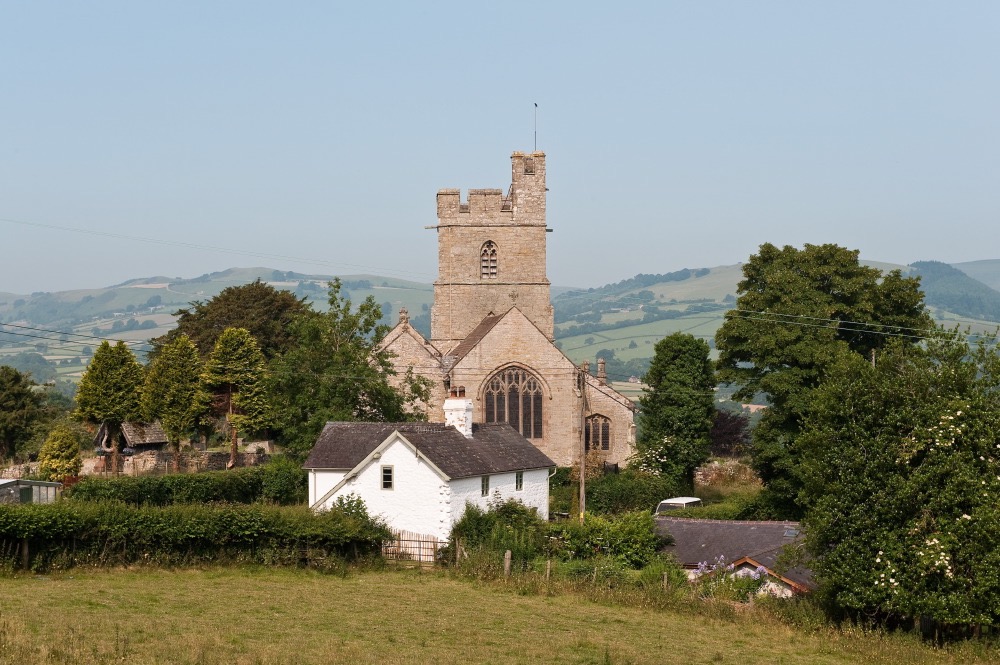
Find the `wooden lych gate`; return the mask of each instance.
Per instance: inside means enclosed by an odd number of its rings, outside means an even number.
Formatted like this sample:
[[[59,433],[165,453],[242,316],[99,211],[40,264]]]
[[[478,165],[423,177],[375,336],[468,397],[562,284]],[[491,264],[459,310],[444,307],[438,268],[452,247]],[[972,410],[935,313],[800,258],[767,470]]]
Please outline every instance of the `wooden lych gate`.
[[[434,564],[437,559],[438,551],[448,543],[444,540],[440,540],[432,535],[422,534],[406,531],[393,531],[393,538],[385,542],[382,547],[382,554],[385,559],[397,561],[410,561],[422,564]]]

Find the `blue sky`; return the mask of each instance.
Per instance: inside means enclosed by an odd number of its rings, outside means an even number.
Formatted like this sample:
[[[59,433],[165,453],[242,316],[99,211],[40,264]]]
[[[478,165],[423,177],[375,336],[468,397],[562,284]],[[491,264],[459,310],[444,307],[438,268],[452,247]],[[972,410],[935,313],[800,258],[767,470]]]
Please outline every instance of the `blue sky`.
[[[533,148],[533,104],[538,102],[538,147],[549,155],[549,279],[559,285],[594,286],[638,274],[731,264],[745,260],[761,244],[837,243],[861,250],[863,258],[901,263],[930,259],[956,262],[1000,257],[1000,2],[774,2],[536,3],[112,2],[0,2],[0,291],[26,292],[103,286],[141,275],[192,276],[237,265],[336,274],[370,272],[432,282],[436,269],[435,194],[440,187],[507,187],[510,152]],[[122,235],[189,244],[142,243]],[[265,256],[227,254],[213,246]]]

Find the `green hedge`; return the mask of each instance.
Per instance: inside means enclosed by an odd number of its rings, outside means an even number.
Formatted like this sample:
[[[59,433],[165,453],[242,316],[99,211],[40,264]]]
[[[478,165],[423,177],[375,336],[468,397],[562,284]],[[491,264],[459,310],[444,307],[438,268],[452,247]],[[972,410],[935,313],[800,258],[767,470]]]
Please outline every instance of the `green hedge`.
[[[39,571],[85,565],[107,566],[149,563],[164,565],[185,565],[203,563],[248,563],[321,566],[332,560],[375,553],[390,533],[383,524],[355,511],[333,510],[317,514],[304,507],[283,507],[263,505],[177,505],[164,507],[132,506],[119,502],[93,502],[63,501],[52,504],[0,506],[0,565],[11,570],[22,566],[21,544],[27,539],[31,569]]]
[[[166,506],[176,504],[221,502],[246,504],[262,502],[292,505],[305,502],[307,492],[307,475],[296,462],[282,458],[277,458],[267,464],[222,471],[187,474],[175,474],[148,476],[122,476],[110,478],[88,476],[66,491],[65,497],[80,501],[120,501],[133,506]]]

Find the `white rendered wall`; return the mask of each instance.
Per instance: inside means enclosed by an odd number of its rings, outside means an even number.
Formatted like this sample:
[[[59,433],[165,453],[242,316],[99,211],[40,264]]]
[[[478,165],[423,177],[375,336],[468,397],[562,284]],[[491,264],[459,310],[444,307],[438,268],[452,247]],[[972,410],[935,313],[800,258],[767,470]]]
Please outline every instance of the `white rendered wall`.
[[[549,513],[548,469],[524,470],[522,491],[516,490],[516,476],[514,472],[490,475],[489,496],[482,497],[481,476],[451,480],[452,506],[451,524],[458,521],[464,513],[467,504],[475,505],[484,510],[488,508],[491,501],[517,500],[527,506],[537,508],[540,519],[547,520]]]
[[[347,471],[341,470],[311,469],[308,474],[309,484],[309,505],[311,506],[327,492],[343,479]]]
[[[375,460],[349,481],[322,506],[327,508],[337,497],[355,494],[363,500],[370,515],[382,517],[391,528],[435,536],[441,539],[447,539],[451,527],[449,502],[451,497],[446,483],[426,462],[416,456],[413,450],[397,440],[384,450],[380,459]],[[382,467],[387,465],[393,466],[393,490],[382,490]],[[316,496],[320,497],[335,484],[325,480],[315,483],[327,487]],[[317,477],[327,473],[320,470]],[[344,477],[340,472],[337,482]]]

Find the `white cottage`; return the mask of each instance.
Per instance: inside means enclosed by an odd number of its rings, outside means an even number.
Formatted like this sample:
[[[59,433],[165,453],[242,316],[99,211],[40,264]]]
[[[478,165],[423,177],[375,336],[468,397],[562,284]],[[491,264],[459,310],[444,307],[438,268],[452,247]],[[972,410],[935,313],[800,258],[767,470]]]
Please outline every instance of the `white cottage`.
[[[456,390],[445,403],[446,423],[393,423],[331,422],[326,424],[304,466],[309,475],[309,503],[314,510],[326,509],[338,498],[354,494],[364,500],[370,514],[382,516],[393,529],[447,538],[453,525],[463,514],[468,503],[485,509],[490,501],[516,499],[527,506],[536,508],[543,519],[548,519],[548,480],[555,463],[506,423],[472,424],[473,403]]]

